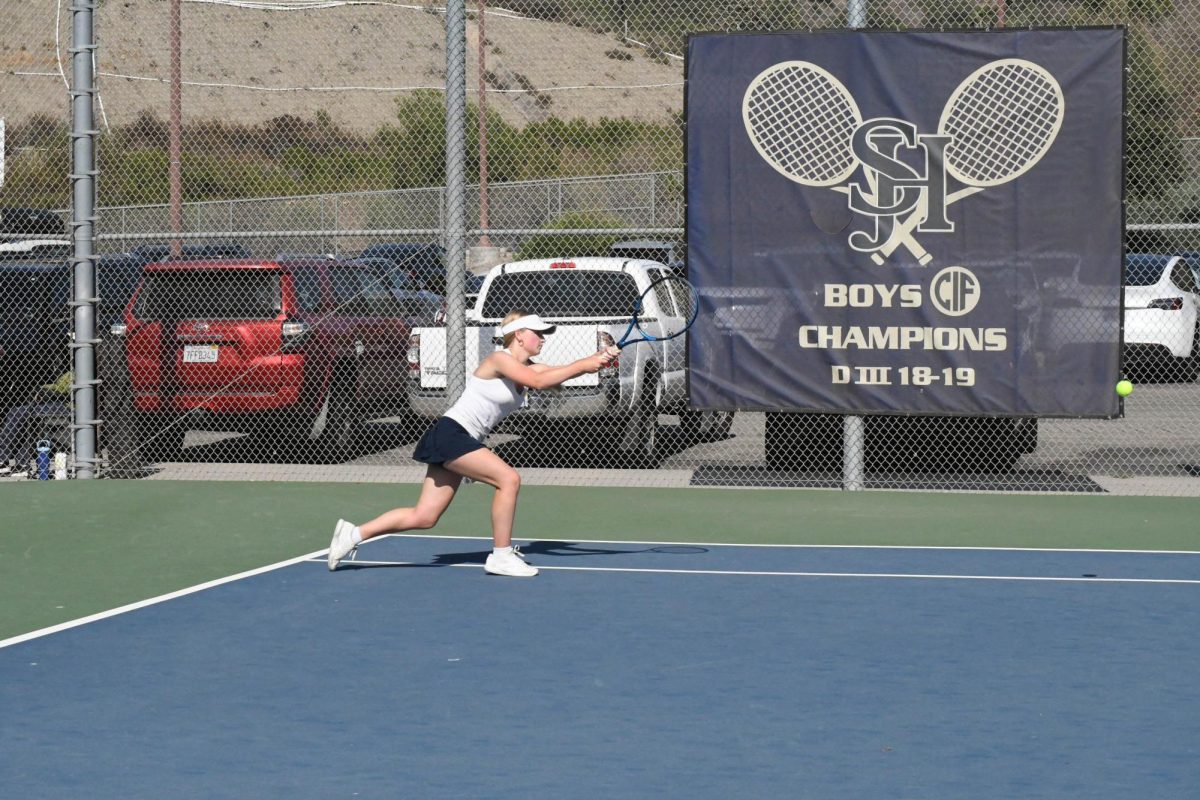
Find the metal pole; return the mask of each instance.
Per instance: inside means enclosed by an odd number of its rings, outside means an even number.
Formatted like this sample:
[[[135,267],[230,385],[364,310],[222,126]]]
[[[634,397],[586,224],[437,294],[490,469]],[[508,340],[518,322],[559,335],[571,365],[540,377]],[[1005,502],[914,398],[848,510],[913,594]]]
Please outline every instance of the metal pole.
[[[488,183],[487,97],[487,86],[485,78],[486,47],[485,28],[486,0],[478,0],[478,73],[479,153],[479,181],[480,227],[482,232],[479,242],[479,247],[492,247],[487,232],[489,224]]]
[[[847,26],[850,28],[862,28],[867,26],[868,18],[868,8],[869,0],[848,0],[847,7]]]
[[[340,231],[341,227],[340,200],[338,195],[334,195],[333,199],[334,207],[334,218],[333,225],[335,231]],[[334,255],[341,256],[341,236],[335,236],[333,243]]]
[[[650,225],[654,225],[657,221],[656,210],[656,189],[657,177],[653,173],[650,177]]]
[[[863,417],[855,415],[845,415],[843,419],[843,489],[847,491],[861,491],[864,487],[864,478],[865,426]]]
[[[466,52],[465,29],[465,0],[449,0],[446,9],[446,110],[445,131],[446,211],[444,235],[446,240],[447,366],[447,396],[452,401],[460,395],[465,385],[465,255],[466,223],[465,138],[466,115],[465,68]]]
[[[170,0],[169,7],[170,73],[169,129],[169,223],[172,233],[179,234],[182,230],[181,141],[181,0]],[[170,240],[171,257],[179,258],[182,250],[181,240],[177,235]]]
[[[846,415],[843,419],[843,489],[847,491],[861,491],[864,487],[863,483],[865,452],[864,418],[856,415]],[[847,27],[854,29],[866,27],[868,19],[868,0],[848,0],[847,9]]]
[[[95,94],[93,64],[94,38],[94,0],[77,0],[73,6],[72,59],[72,84],[70,90],[72,106],[72,210],[73,270],[72,415],[76,478],[93,479],[96,450],[95,387],[97,383],[95,371],[95,313],[96,291],[94,251],[95,199],[95,165],[93,99]]]

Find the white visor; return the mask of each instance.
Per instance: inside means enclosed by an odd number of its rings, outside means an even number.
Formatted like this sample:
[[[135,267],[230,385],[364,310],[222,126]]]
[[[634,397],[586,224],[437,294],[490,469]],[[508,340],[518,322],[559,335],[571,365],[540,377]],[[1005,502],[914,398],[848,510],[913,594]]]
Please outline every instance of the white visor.
[[[510,334],[522,329],[528,329],[547,334],[555,332],[556,326],[545,323],[538,315],[534,314],[520,317],[504,325],[500,329],[501,336]]]

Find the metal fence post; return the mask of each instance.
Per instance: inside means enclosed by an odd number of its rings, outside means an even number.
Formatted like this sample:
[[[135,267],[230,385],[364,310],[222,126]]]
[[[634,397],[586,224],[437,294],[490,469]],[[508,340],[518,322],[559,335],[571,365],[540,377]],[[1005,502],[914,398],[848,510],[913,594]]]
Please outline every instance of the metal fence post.
[[[657,181],[656,177],[652,173],[649,177],[650,183],[650,219],[649,224],[653,225],[657,222],[656,207],[656,185]]]
[[[466,48],[464,0],[449,0],[446,10],[446,117],[445,124],[446,146],[445,168],[446,172],[446,213],[444,233],[446,241],[446,293],[447,389],[448,399],[452,401],[460,395],[465,385],[465,283],[466,196],[465,165],[466,90],[465,82]]]
[[[856,415],[846,415],[843,420],[843,489],[847,491],[861,491],[864,487],[863,482],[865,450],[864,418]],[[849,0],[847,7],[847,28],[864,28],[867,24],[868,0]]]
[[[94,477],[96,447],[95,414],[95,387],[97,383],[95,371],[95,314],[96,292],[94,251],[95,179],[94,138],[98,132],[94,127],[93,106],[94,84],[93,64],[94,38],[93,13],[95,0],[77,0],[72,7],[73,21],[71,54],[73,79],[70,93],[72,104],[72,216],[73,264],[72,421],[76,476],[82,480]]]
[[[340,232],[341,228],[340,201],[339,197],[335,195],[333,198],[333,230]],[[341,236],[335,236],[333,244],[334,246],[334,254],[341,257]]]

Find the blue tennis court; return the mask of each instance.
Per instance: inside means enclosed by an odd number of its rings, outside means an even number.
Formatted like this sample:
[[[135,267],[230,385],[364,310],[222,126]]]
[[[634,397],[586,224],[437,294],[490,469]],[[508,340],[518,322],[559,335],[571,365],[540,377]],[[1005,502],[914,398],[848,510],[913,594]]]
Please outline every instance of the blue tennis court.
[[[489,540],[394,535],[360,547],[358,560],[330,575],[320,552],[51,633],[17,637],[0,644],[0,733],[5,744],[0,781],[10,797],[672,797],[955,798],[1191,796],[1200,782],[1200,643],[1200,553],[736,545],[538,540],[522,549],[544,572],[534,580],[494,578],[481,571]]]

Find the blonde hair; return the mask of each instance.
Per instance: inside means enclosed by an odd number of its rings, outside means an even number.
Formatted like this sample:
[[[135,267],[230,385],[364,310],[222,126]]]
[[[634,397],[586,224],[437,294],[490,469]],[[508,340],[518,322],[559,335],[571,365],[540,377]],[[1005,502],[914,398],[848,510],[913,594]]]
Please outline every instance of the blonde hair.
[[[501,323],[501,327],[523,316],[530,315],[532,312],[522,309],[514,309],[505,316]],[[515,338],[516,331],[504,335],[502,339],[502,346],[506,348],[510,346]]]

